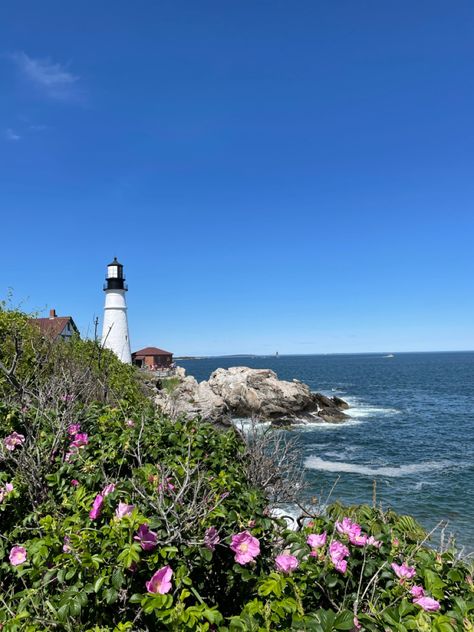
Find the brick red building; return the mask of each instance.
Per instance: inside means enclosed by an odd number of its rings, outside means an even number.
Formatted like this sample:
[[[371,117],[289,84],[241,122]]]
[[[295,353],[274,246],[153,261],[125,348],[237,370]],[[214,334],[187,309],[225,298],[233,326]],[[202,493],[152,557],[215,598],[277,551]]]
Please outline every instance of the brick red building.
[[[50,312],[49,317],[45,318],[39,318],[31,319],[31,322],[38,326],[41,332],[44,336],[55,340],[60,338],[64,340],[70,339],[75,334],[79,334],[79,331],[71,316],[67,316],[61,317],[56,315],[55,309],[51,309]]]
[[[132,363],[137,366],[151,370],[166,369],[171,368],[173,364],[173,353],[154,347],[148,347],[132,353]]]

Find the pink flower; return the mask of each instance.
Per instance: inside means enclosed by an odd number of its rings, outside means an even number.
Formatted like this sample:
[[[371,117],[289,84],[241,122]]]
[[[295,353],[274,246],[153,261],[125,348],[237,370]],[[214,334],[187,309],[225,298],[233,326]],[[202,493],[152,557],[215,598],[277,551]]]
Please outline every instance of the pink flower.
[[[169,592],[171,588],[171,579],[173,572],[169,565],[167,565],[156,571],[150,580],[146,583],[146,587],[148,592],[153,593],[165,594]]]
[[[357,616],[354,616],[353,623],[355,631],[356,630],[362,630],[362,626],[360,624]]]
[[[175,489],[175,486],[169,481],[173,480],[169,477],[166,477],[165,481],[167,490],[172,491]],[[165,484],[163,483],[159,483],[158,487],[158,491],[160,492],[165,490]]]
[[[75,487],[79,485],[79,481],[76,479],[72,479],[71,481],[71,485]]]
[[[244,565],[254,560],[260,553],[260,544],[258,539],[254,537],[247,531],[244,531],[232,536],[230,548],[235,554],[235,561],[240,564]]]
[[[11,493],[14,489],[13,484],[11,483],[6,483],[5,488],[5,493],[7,494]]]
[[[66,535],[65,537],[64,535],[64,543],[62,549],[64,553],[68,553],[71,551],[70,542],[70,537]]]
[[[22,445],[25,441],[25,436],[15,431],[4,439],[4,444],[7,450],[13,451],[17,445]]]
[[[382,546],[382,542],[377,540],[376,540],[374,536],[370,536],[367,540],[367,545],[371,545],[377,547],[375,548],[379,548]]]
[[[275,559],[275,565],[278,571],[285,573],[290,573],[296,569],[300,565],[298,560],[294,555],[290,555],[280,554]]]
[[[104,498],[102,494],[99,494],[95,497],[91,511],[89,513],[89,517],[92,521],[93,520],[97,519],[100,515],[102,510],[102,507],[104,502]]]
[[[337,521],[335,524],[337,530],[340,534],[344,534],[349,536],[353,536],[353,537],[361,535],[361,527],[357,523],[353,523],[349,518],[345,517],[341,522]]]
[[[18,546],[14,546],[11,550],[9,556],[10,563],[14,566],[17,566],[22,564],[26,561],[27,553],[24,547]]]
[[[328,533],[324,532],[320,534],[310,534],[307,539],[306,541],[309,546],[313,549],[316,549],[321,547],[325,545],[327,537],[327,534]]]
[[[333,540],[330,545],[329,550],[330,557],[333,564],[336,570],[342,573],[345,573],[347,569],[347,561],[343,558],[349,557],[349,549],[344,545],[341,542]]]
[[[139,541],[141,548],[145,551],[150,551],[157,547],[157,534],[149,529],[148,525],[145,523],[138,528],[137,535],[134,536],[134,540]]]
[[[114,492],[116,488],[116,487],[114,483],[112,483],[105,486],[101,493],[104,497],[104,498],[109,494]]]
[[[74,436],[74,440],[70,445],[70,449],[73,448],[79,448],[84,446],[88,444],[88,442],[89,442],[87,433],[78,433]]]
[[[135,426],[135,422],[131,419],[127,419],[125,422],[125,425],[129,427],[133,427]]]
[[[73,436],[80,432],[81,428],[81,425],[79,424],[70,424],[67,430],[69,435]]]
[[[115,512],[116,517],[119,519],[131,514],[135,507],[135,505],[129,505],[125,503],[121,502],[119,502]]]
[[[349,549],[343,544],[337,540],[333,540],[330,545],[329,550],[330,557],[333,562],[337,561],[349,556]]]
[[[334,563],[334,566],[337,571],[343,574],[346,572],[347,568],[347,560],[343,559],[341,560],[339,560]]]
[[[411,588],[410,592],[413,597],[417,599],[425,596],[425,592],[422,586],[415,585]]]
[[[400,565],[395,564],[397,563],[392,563],[391,566],[398,578],[402,579],[401,580],[413,578],[416,573],[415,567],[410,567],[403,563]]]
[[[362,547],[366,545],[368,540],[368,536],[364,534],[358,534],[350,533],[349,536],[349,540],[351,544]]]
[[[214,552],[217,544],[221,541],[216,528],[212,526],[207,529],[205,533],[204,540],[205,547]]]
[[[413,603],[421,607],[424,611],[432,612],[436,611],[440,609],[440,603],[432,598],[424,596],[413,600]]]

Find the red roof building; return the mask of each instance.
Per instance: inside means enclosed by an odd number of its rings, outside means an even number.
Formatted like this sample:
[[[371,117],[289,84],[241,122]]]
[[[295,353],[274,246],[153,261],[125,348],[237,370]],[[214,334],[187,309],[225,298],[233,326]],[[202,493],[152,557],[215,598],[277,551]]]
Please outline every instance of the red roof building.
[[[31,322],[38,326],[41,332],[44,336],[55,340],[60,338],[64,340],[70,339],[74,334],[78,334],[79,331],[71,316],[60,317],[56,315],[56,310],[51,308],[49,318],[39,318],[31,319]]]
[[[173,353],[154,347],[148,347],[132,353],[132,363],[140,367],[154,370],[166,368],[170,368],[173,364]]]

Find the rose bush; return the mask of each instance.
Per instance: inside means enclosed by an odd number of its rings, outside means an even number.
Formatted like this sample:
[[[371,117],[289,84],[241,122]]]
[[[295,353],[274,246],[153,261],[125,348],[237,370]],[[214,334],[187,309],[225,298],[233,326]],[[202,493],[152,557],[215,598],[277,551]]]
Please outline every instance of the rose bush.
[[[90,392],[62,384],[49,363],[44,378],[33,384],[27,376],[33,356],[27,356],[17,377],[20,388],[6,378],[2,383],[8,395],[0,406],[0,629],[4,632],[25,632],[59,630],[93,632],[175,630],[217,630],[228,631],[293,630],[327,632],[335,630],[473,632],[474,594],[472,564],[459,558],[453,546],[440,552],[429,546],[424,532],[412,518],[366,506],[346,507],[336,504],[302,522],[299,531],[289,531],[284,520],[273,518],[263,491],[249,481],[247,446],[235,430],[223,431],[200,421],[172,421],[160,416],[143,396],[130,367],[110,365],[104,383],[116,394],[91,401]],[[7,353],[17,346],[0,345],[4,366],[11,366]],[[96,363],[97,355],[92,343],[86,349]],[[92,376],[101,370],[95,363]]]

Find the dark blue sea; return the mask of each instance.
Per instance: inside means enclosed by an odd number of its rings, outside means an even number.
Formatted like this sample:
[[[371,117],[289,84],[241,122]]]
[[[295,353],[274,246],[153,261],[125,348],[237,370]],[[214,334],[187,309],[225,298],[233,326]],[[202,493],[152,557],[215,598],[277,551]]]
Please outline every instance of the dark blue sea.
[[[299,433],[303,451],[305,471],[311,494],[324,499],[338,478],[332,498],[348,503],[372,503],[373,481],[377,484],[377,502],[401,513],[413,514],[428,531],[441,521],[447,521],[446,535],[454,534],[459,546],[474,552],[474,352],[442,353],[398,353],[391,357],[381,354],[214,358],[180,361],[180,365],[200,381],[208,378],[211,372],[219,367],[242,366],[273,369],[284,380],[298,379],[308,384],[312,390],[342,397],[351,404],[351,421],[338,425],[321,423],[297,427],[293,432]]]

